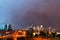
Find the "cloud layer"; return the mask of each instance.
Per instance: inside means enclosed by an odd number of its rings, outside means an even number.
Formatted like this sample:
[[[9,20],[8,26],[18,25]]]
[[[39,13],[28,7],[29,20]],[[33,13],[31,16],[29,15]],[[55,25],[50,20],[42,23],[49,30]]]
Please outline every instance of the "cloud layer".
[[[6,23],[12,24],[13,28],[21,28],[25,25],[32,25],[30,24],[38,25],[43,24],[47,27],[50,26],[50,25],[54,27],[54,25],[57,29],[58,31],[60,27],[60,17],[59,19],[60,15],[60,0],[0,0],[0,25]]]

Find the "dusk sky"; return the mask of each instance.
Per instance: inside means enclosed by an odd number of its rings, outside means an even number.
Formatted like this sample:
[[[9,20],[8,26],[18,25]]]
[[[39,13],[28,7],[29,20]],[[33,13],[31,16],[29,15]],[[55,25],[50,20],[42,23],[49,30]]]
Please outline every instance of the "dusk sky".
[[[32,24],[37,25],[41,25],[42,24],[46,27],[47,27],[51,26],[56,28],[56,30],[60,30],[60,0],[0,0],[0,25],[4,24],[8,24],[7,23],[12,25],[12,28],[18,29],[19,28],[23,28],[25,24],[25,26],[30,26]]]

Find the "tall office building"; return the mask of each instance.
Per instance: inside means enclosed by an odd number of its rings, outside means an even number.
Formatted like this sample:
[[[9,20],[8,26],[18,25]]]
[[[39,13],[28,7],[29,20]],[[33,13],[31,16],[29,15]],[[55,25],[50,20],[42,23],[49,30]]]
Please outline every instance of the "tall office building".
[[[7,30],[12,30],[11,25],[12,24],[5,24],[5,25],[4,29]]]
[[[40,27],[38,25],[37,27],[37,31],[40,31]]]
[[[52,29],[52,33],[55,33],[56,31],[54,27]]]
[[[33,28],[34,32],[36,29],[35,25]]]
[[[48,30],[50,32],[52,32],[52,27],[49,27]]]
[[[44,28],[42,24],[40,27],[40,30],[44,30]]]

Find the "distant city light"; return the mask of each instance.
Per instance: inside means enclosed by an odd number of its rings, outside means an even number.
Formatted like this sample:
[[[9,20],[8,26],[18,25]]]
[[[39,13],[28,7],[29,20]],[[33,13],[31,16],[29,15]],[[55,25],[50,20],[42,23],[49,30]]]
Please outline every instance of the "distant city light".
[[[57,34],[60,34],[60,32],[57,32]]]

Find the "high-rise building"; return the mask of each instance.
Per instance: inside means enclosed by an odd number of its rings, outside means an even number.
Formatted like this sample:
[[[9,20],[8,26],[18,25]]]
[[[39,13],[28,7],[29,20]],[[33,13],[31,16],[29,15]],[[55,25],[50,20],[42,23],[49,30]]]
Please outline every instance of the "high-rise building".
[[[37,31],[40,31],[40,27],[38,25],[37,27]]]
[[[44,28],[42,24],[40,27],[40,30],[44,30]]]
[[[0,26],[0,30],[12,30],[11,25],[12,24],[2,24],[4,25]]]
[[[52,33],[55,33],[56,31],[54,27],[52,29]]]
[[[48,28],[49,32],[52,32],[52,27],[50,27]]]
[[[33,30],[36,30],[36,27],[34,25]]]
[[[8,30],[12,30],[11,25],[12,24],[7,24],[7,26]]]

